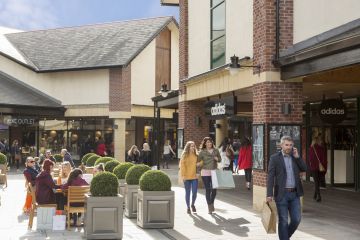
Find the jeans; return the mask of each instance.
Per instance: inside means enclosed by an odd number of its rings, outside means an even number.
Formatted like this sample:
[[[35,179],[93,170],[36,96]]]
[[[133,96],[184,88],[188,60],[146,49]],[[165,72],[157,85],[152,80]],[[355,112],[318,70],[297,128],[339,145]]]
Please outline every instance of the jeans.
[[[194,179],[190,180],[184,180],[185,194],[185,198],[188,209],[190,206],[190,192],[192,192],[192,198],[191,205],[193,205],[195,204],[196,196],[197,198],[198,181],[197,179]]]
[[[212,188],[212,181],[211,176],[202,176],[202,181],[203,179],[204,186],[206,190],[206,200],[208,205],[213,204],[216,196],[217,190]]]
[[[251,182],[252,168],[247,168],[249,169],[244,169],[245,173],[245,176],[246,182]]]
[[[301,220],[301,213],[300,198],[298,197],[296,192],[289,192],[285,191],[283,198],[279,201],[276,201],[277,208],[279,221],[278,227],[278,231],[279,239],[282,240],[289,240],[290,238],[296,230]],[[288,222],[288,215],[290,215],[290,225]]]

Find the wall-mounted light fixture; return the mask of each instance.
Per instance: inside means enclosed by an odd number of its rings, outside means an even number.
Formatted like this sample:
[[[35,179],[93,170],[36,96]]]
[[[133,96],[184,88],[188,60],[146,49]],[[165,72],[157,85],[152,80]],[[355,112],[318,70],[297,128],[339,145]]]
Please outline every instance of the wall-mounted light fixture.
[[[291,104],[289,103],[283,103],[281,107],[281,111],[284,115],[288,115],[291,114],[292,108]]]
[[[231,75],[234,75],[239,72],[240,68],[245,68],[243,67],[252,68],[256,68],[260,69],[260,65],[241,65],[240,62],[242,60],[250,60],[250,57],[248,56],[246,56],[241,59],[235,55],[231,57],[230,58],[231,61],[228,68],[230,72]]]
[[[158,92],[162,97],[166,98],[170,92],[172,92],[171,90],[167,89],[167,85],[168,84],[164,83],[161,85],[161,88],[159,92]]]

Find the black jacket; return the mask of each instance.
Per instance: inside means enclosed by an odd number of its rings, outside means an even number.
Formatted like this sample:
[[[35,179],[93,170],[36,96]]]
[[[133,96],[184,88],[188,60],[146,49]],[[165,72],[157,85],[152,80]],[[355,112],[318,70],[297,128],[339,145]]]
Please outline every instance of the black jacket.
[[[282,152],[274,153],[270,158],[268,170],[267,185],[267,197],[274,197],[275,201],[280,201],[284,195],[285,189],[286,180],[287,176],[286,169]],[[293,165],[292,163],[294,174],[296,187],[296,191],[298,196],[303,196],[303,189],[300,177],[300,172],[306,172],[306,163],[300,158],[302,157],[296,158],[292,157]]]

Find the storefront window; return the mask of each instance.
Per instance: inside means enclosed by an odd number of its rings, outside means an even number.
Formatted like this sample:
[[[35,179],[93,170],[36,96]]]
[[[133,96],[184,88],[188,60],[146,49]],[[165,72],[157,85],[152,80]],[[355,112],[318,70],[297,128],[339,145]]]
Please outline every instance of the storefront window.
[[[67,124],[65,120],[46,120],[44,119],[39,121],[39,153],[44,154],[46,150],[51,150],[53,154],[60,153],[61,149],[66,147],[66,143],[67,135],[66,137],[67,129]]]
[[[211,37],[210,42],[211,50],[210,48],[211,54],[211,68],[215,68],[221,66],[225,64],[225,45],[226,41],[225,34],[226,25],[226,21],[225,1],[221,1],[217,0],[218,1],[212,1],[211,6]]]

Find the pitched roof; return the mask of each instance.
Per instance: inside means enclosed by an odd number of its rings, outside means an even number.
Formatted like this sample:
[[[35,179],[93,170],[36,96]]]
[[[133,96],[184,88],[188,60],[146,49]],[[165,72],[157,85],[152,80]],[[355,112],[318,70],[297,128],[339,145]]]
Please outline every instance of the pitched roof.
[[[24,32],[7,34],[5,36],[23,56],[30,67],[39,72],[80,69],[86,69],[126,65],[157,36],[158,33],[172,21],[176,20],[172,17],[158,17],[152,18],[99,24],[65,28]]]
[[[6,105],[29,106],[44,107],[53,108],[63,108],[60,101],[48,95],[47,95],[40,91],[12,77],[1,71],[0,72],[0,86],[1,84],[0,93],[0,105]]]

